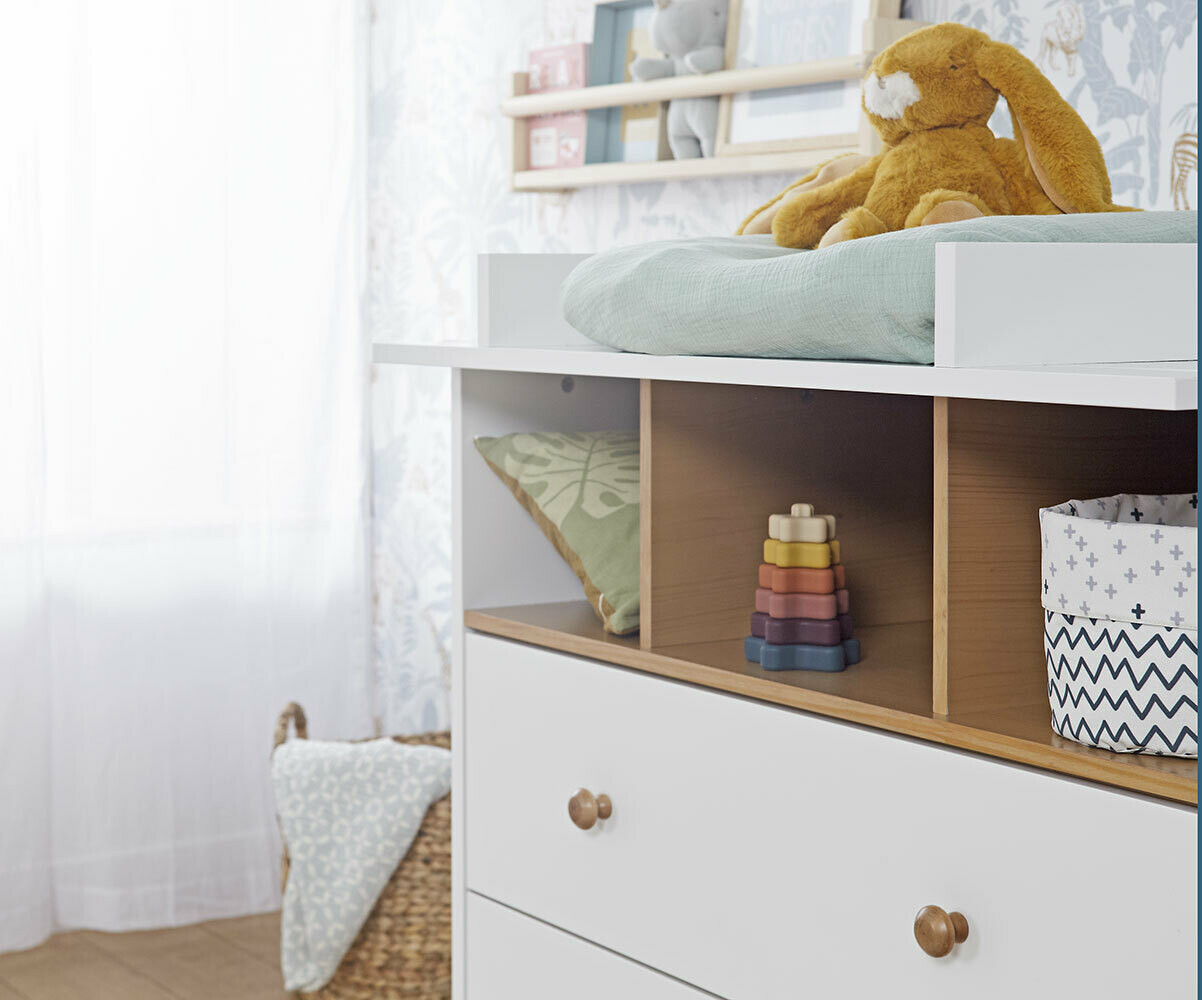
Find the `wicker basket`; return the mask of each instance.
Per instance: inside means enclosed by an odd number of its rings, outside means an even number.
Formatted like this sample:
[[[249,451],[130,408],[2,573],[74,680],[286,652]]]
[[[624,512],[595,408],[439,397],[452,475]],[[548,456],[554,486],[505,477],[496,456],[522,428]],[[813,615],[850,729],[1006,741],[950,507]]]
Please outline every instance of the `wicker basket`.
[[[319,991],[297,995],[318,1000],[444,1000],[451,997],[451,803],[449,794],[430,806],[410,849],[390,879],[331,981]],[[293,702],[285,708],[276,725],[274,747],[280,746],[287,738],[289,720],[293,723],[297,738],[307,739],[307,720],[301,707]],[[450,748],[450,733],[393,738],[398,742]],[[283,884],[287,882],[289,861],[286,847],[283,856]]]

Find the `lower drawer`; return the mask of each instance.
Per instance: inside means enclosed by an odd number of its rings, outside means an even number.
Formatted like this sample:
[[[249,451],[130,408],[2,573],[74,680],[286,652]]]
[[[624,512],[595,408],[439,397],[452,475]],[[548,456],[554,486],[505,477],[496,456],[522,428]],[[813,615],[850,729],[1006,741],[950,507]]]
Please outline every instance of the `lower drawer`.
[[[495,638],[468,634],[465,677],[466,877],[468,887],[730,1000],[794,1000],[802,992],[844,997],[888,996],[1012,1000],[1039,984],[1038,995],[1192,995],[1196,984],[1196,811]],[[970,936],[946,958],[931,958],[914,941],[913,916],[928,903],[965,914]],[[568,799],[581,786],[612,798],[613,815],[582,831],[569,819]],[[469,953],[481,943],[469,934]]]
[[[704,1000],[705,995],[676,981],[470,892],[467,899],[467,933],[470,942],[467,963],[466,1000],[614,1000],[619,997],[634,1000]]]

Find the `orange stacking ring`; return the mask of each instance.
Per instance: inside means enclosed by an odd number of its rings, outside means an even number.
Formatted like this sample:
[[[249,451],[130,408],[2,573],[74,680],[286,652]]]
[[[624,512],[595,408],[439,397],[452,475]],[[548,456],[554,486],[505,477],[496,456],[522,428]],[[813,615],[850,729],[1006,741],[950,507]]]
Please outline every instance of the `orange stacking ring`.
[[[826,569],[792,568],[782,568],[770,563],[762,563],[759,568],[758,583],[761,588],[770,589],[777,593],[798,593],[829,594],[846,587],[845,571],[843,565],[836,565]]]

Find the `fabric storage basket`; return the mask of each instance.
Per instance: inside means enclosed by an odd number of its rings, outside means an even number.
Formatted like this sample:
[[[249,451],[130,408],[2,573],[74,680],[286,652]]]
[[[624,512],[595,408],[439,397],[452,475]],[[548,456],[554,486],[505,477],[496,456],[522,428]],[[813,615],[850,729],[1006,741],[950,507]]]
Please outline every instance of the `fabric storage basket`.
[[[448,1000],[451,996],[451,796],[447,795],[430,806],[407,853],[388,882],[331,981],[319,991],[295,995],[320,1000]],[[307,720],[301,707],[293,702],[283,711],[276,725],[273,749],[286,741],[290,720],[299,739],[307,739]],[[392,738],[401,743],[433,745],[450,750],[449,732]],[[287,886],[289,861],[286,847],[283,854],[282,883]]]
[[[1115,751],[1197,758],[1197,493],[1166,496],[1122,495],[1067,503],[1041,510],[1043,603],[1045,614],[1045,653],[1053,730],[1074,741]]]

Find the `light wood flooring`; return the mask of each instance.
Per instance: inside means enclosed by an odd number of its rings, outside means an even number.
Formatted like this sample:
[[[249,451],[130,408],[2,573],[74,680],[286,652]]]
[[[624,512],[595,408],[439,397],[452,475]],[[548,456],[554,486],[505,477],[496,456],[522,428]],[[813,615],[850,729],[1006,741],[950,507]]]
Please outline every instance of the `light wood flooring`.
[[[60,934],[35,949],[0,955],[0,1000],[282,1000],[293,995],[284,992],[279,962],[279,913],[273,913],[162,930],[117,934],[84,931]]]

